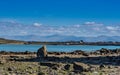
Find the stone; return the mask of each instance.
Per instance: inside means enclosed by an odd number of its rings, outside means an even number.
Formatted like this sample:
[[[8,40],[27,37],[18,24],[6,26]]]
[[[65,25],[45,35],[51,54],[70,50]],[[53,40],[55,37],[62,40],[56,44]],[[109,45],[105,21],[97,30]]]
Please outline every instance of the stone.
[[[89,56],[89,54],[88,53],[84,53],[81,55],[85,56]]]
[[[103,48],[100,50],[101,55],[104,54],[105,55],[106,54],[110,54],[110,50]]]
[[[45,44],[43,47],[39,48],[37,52],[37,56],[38,58],[43,57],[41,58],[47,57],[47,50]]]
[[[97,70],[97,66],[89,64],[88,63],[89,69],[90,70],[88,71],[93,72]]]
[[[66,64],[64,67],[65,70],[70,70],[70,64]]]
[[[110,65],[109,64],[108,69],[112,69],[114,67]]]
[[[89,68],[90,67],[86,64],[82,63],[74,62],[73,65],[74,70],[78,72],[87,72],[87,71]]]
[[[52,69],[57,70],[59,69],[59,66],[55,65],[56,66],[52,66]]]
[[[98,67],[101,69],[105,68],[105,65],[102,64]]]
[[[5,64],[7,62],[4,60],[0,60],[0,64]]]
[[[74,72],[70,72],[69,75],[75,75],[75,73]]]
[[[40,65],[42,66],[46,66],[51,68],[52,69],[57,70],[61,68],[61,65],[59,63],[49,62],[41,62]]]
[[[46,66],[50,67],[57,66],[59,67],[60,65],[58,63],[50,62],[41,62],[40,65],[42,66]]]
[[[46,75],[44,74],[46,73],[40,72],[36,75]]]
[[[8,71],[13,71],[15,69],[12,67],[8,67]]]

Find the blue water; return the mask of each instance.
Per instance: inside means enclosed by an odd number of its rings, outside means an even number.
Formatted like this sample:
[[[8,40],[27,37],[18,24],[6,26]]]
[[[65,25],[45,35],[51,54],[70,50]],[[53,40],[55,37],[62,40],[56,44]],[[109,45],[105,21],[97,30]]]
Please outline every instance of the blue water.
[[[91,51],[98,50],[102,48],[113,49],[120,48],[120,46],[97,46],[83,45],[46,45],[48,51],[53,52],[51,51],[63,52],[67,52],[77,50]],[[3,50],[6,51],[16,51],[18,52],[21,51],[19,52],[24,51],[36,51],[41,47],[43,46],[41,45],[21,45],[7,44],[1,44],[0,46],[0,50],[3,51]]]

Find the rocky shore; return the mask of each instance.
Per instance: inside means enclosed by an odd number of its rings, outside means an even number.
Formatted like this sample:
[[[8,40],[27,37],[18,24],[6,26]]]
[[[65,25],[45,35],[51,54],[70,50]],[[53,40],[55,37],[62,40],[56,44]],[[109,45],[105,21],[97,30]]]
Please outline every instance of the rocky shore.
[[[47,48],[41,48],[37,51],[39,52],[28,52],[30,51],[22,52],[9,52],[1,51],[0,54],[0,75],[120,75],[120,49],[116,49],[112,50],[102,48],[102,49],[91,52],[87,52],[80,50],[76,50],[72,52],[51,52],[43,51]],[[41,54],[42,52],[42,56]],[[44,54],[45,52],[45,56]]]

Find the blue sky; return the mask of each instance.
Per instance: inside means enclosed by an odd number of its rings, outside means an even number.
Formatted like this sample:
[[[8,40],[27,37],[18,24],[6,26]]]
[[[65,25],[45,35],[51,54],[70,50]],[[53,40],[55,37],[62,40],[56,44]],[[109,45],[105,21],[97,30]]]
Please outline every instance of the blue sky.
[[[119,21],[120,17],[120,1],[118,0],[84,0],[50,0],[16,0],[1,0],[0,3],[0,18],[3,19],[1,18],[15,19],[21,21],[25,23],[29,23],[31,22],[38,21],[47,24],[51,24],[55,25],[64,24],[62,25],[71,24],[80,23],[86,21],[94,21],[101,22],[107,24],[115,23],[116,24],[120,23]],[[31,20],[33,21],[30,21]]]
[[[40,36],[44,34],[44,36],[58,34],[63,35],[82,36],[91,36],[107,35],[109,36],[111,35],[116,36],[116,35],[120,36],[119,31],[120,31],[119,27],[120,29],[120,0],[0,0],[0,28],[2,28],[4,29],[0,30],[0,36],[7,35],[40,35]],[[9,31],[11,32],[6,32],[7,29],[11,30]],[[26,28],[27,28],[32,30],[23,29]],[[34,26],[38,27],[39,28],[35,28]],[[21,26],[22,30],[21,28],[17,26]],[[78,28],[73,28],[76,26]],[[41,29],[44,29],[42,32]],[[68,31],[66,30],[67,28],[68,30]],[[11,25],[9,26],[6,25]],[[74,30],[72,31],[69,30]]]

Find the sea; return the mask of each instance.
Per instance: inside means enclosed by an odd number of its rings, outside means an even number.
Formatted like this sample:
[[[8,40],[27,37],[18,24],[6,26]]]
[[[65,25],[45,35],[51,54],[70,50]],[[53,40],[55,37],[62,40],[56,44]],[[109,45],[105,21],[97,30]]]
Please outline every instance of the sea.
[[[89,51],[93,51],[98,50],[102,48],[113,49],[120,48],[120,46],[102,46],[88,45],[46,45],[47,51],[52,52],[71,52],[77,50]],[[27,45],[13,44],[0,44],[0,51],[7,51],[20,52],[27,51],[36,52],[40,47],[41,49],[42,45],[34,45],[30,44],[32,45]]]

